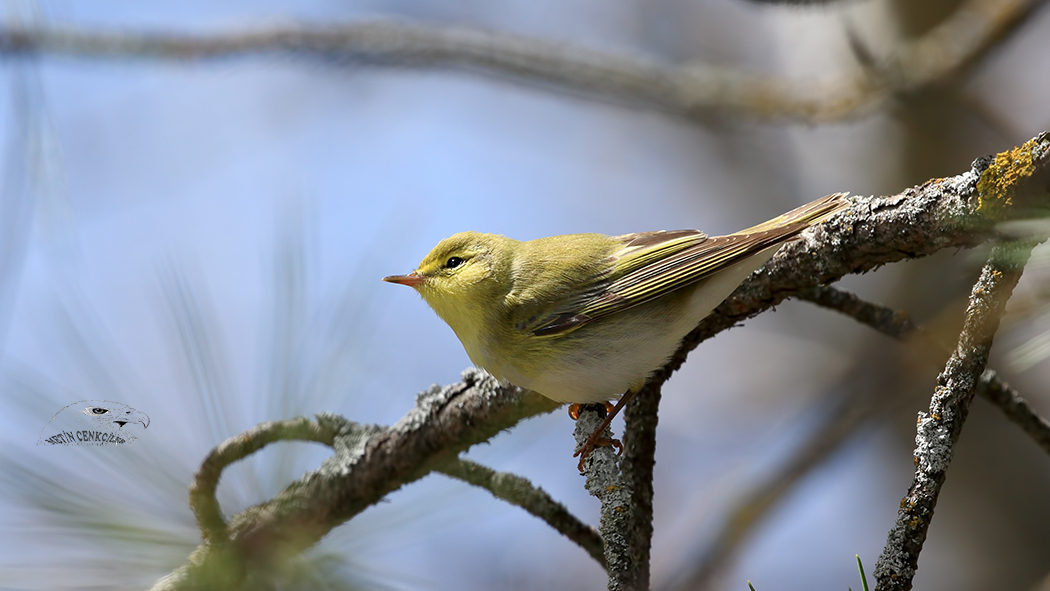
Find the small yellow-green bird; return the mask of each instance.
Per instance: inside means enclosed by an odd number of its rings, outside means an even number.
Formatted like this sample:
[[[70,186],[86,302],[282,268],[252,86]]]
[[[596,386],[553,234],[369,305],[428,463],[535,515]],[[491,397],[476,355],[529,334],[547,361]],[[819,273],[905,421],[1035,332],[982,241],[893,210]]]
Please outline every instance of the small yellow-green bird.
[[[595,403],[625,395],[616,410],[643,385],[649,374],[669,361],[683,337],[718,306],[749,275],[768,261],[784,243],[848,205],[845,193],[836,193],[812,202],[759,225],[729,235],[711,237],[698,230],[657,231],[614,236],[595,234],[562,235],[522,242],[499,235],[463,231],[440,242],[411,274],[385,277],[385,281],[412,286],[457,335],[472,362],[498,378],[560,402]],[[577,454],[586,458],[614,411]]]

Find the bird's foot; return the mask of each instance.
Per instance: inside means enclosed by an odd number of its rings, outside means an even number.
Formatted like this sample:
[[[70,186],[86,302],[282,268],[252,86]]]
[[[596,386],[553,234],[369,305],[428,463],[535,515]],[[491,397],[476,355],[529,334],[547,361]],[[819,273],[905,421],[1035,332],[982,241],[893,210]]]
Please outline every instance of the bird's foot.
[[[571,403],[568,407],[568,413],[571,419],[575,421],[579,419],[580,412],[587,406],[591,406],[589,404]],[[613,404],[609,402],[602,403],[605,413],[601,416],[605,417],[610,413],[613,413],[615,408]]]
[[[573,457],[581,456],[578,466],[580,473],[584,472],[583,463],[596,447],[612,446],[617,449],[617,455],[622,454],[624,448],[620,440],[603,437],[602,433],[611,423],[614,417],[619,413],[629,400],[633,398],[637,391],[628,390],[614,406],[607,402],[604,404],[606,415],[601,423],[584,443],[579,450],[575,452]],[[577,420],[580,410],[585,405],[574,404],[569,407],[570,416]]]
[[[611,446],[617,448],[617,456],[621,455],[623,451],[623,446],[619,439],[602,437],[601,434],[605,427],[600,427],[591,434],[580,449],[575,452],[573,457],[580,456],[578,465],[578,469],[581,473],[584,472],[583,464],[596,447],[607,447]]]

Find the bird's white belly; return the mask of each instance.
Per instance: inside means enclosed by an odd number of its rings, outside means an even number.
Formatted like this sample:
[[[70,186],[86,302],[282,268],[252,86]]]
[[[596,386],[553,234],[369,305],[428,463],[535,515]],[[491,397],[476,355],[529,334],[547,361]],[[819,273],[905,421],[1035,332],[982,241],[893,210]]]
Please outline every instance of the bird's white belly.
[[[677,348],[683,336],[696,325],[691,322],[688,326],[668,326],[657,335],[637,334],[630,338],[621,337],[597,350],[593,348],[573,350],[554,360],[547,369],[530,380],[522,376],[523,380],[531,383],[527,387],[559,402],[593,403],[618,398],[630,389],[640,387],[650,373],[667,362]]]

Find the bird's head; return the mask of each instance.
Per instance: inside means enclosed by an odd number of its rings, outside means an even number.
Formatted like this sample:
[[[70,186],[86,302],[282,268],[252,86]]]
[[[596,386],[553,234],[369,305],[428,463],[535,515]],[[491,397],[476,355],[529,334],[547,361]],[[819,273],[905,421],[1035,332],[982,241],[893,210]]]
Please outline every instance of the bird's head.
[[[511,262],[517,241],[498,235],[469,232],[462,232],[443,240],[424,258],[415,271],[405,275],[385,277],[384,281],[412,286],[434,310],[455,330],[467,321],[465,317],[478,318],[480,310],[491,309],[495,299],[510,289],[511,277]]]

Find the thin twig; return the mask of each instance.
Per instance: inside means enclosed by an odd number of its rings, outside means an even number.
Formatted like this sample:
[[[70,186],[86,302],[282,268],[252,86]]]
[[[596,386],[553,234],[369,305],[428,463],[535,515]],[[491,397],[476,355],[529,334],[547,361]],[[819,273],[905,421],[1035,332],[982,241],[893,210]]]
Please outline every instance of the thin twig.
[[[919,328],[906,312],[900,311],[864,300],[853,293],[830,286],[815,286],[807,290],[799,291],[798,298],[841,313],[851,317],[879,332],[898,340],[904,340],[912,336]]]
[[[594,528],[582,522],[563,505],[552,498],[542,488],[536,487],[524,477],[504,472],[499,472],[470,460],[457,459],[439,465],[435,470],[441,473],[487,490],[498,498],[520,507],[535,516],[541,519],[585,550],[605,569],[606,565],[601,536]]]
[[[748,117],[814,122],[839,120],[871,113],[897,92],[912,91],[961,71],[996,44],[1044,0],[970,0],[924,37],[903,43],[875,66],[876,76],[870,67],[819,80],[796,80],[770,75],[760,75],[712,65],[668,66],[634,56],[599,51],[553,41],[477,29],[385,21],[355,23],[339,26],[290,26],[208,35],[92,31],[70,27],[0,29],[0,54],[49,54],[84,57],[206,60],[269,53],[282,53],[363,65],[427,68],[456,68],[541,84],[546,88],[649,107],[688,117],[708,116],[712,111],[729,110]]]
[[[931,401],[929,413],[919,413],[915,454],[916,470],[912,486],[901,504],[896,523],[888,535],[886,545],[875,566],[876,588],[885,591],[909,591],[917,564],[956,443],[959,437],[980,377],[984,370],[992,343],[1007,302],[1022,273],[1035,241],[995,245],[972,291],[964,325],[955,351],[938,379],[938,383]]]
[[[1050,454],[1050,422],[1038,414],[1025,399],[1006,383],[1000,379],[994,370],[986,370],[982,375],[978,383],[978,392],[1002,410],[1007,417],[1020,427],[1046,452]]]

